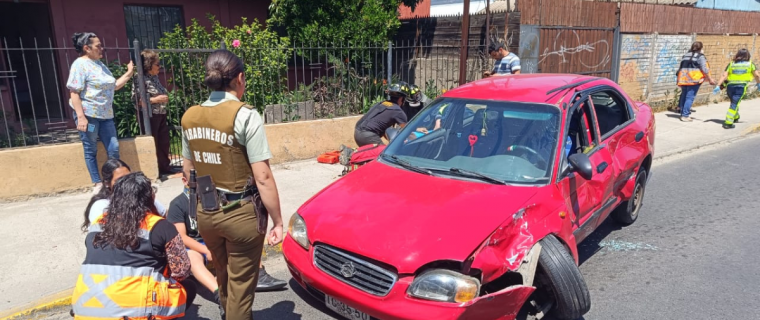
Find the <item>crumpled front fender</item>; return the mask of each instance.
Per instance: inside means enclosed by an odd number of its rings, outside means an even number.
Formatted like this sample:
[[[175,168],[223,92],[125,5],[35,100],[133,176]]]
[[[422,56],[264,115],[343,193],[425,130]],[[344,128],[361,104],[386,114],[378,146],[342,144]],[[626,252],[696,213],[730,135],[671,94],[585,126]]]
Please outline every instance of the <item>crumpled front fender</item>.
[[[535,287],[519,285],[509,287],[503,290],[477,298],[471,302],[464,313],[458,319],[487,319],[510,320],[515,319],[522,306],[535,289]]]

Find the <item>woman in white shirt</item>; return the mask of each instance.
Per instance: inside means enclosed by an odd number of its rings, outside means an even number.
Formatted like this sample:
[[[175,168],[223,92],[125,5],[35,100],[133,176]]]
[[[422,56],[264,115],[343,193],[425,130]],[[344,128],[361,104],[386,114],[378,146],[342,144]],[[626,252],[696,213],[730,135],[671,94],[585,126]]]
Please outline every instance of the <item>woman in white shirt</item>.
[[[91,222],[95,220],[104,213],[110,203],[110,198],[113,193],[113,187],[117,180],[123,176],[131,173],[131,169],[126,163],[121,160],[111,158],[105,162],[101,170],[103,178],[103,187],[91,199],[84,213],[84,222],[81,227],[82,231],[87,232]],[[157,199],[154,204],[161,216],[165,216],[166,209]]]

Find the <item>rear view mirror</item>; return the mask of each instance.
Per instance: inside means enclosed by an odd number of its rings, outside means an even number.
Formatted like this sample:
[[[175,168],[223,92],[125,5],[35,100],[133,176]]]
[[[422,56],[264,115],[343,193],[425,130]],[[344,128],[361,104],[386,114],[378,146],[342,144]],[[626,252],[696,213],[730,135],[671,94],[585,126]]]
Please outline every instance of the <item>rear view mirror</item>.
[[[591,180],[593,175],[593,168],[591,162],[587,154],[581,153],[576,153],[571,155],[568,159],[571,167],[571,171],[576,172],[582,177],[586,180]]]

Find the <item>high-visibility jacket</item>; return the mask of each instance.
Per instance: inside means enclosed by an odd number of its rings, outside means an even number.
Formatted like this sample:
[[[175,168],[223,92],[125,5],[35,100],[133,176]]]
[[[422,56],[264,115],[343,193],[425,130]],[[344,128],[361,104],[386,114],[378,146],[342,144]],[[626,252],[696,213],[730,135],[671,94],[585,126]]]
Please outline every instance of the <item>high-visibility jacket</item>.
[[[677,85],[681,86],[685,86],[702,84],[705,79],[705,72],[709,72],[709,65],[705,60],[705,71],[703,71],[699,63],[700,59],[703,59],[704,55],[700,53],[689,53],[683,56],[677,76],[678,76],[678,81]]]
[[[88,320],[122,320],[126,317],[131,320],[172,319],[183,317],[185,313],[186,295],[185,289],[169,276],[169,268],[154,255],[149,236],[151,230],[162,218],[149,212],[141,224],[139,234],[139,244],[136,249],[120,250],[109,245],[103,248],[93,246],[93,238],[103,230],[98,221],[92,223],[85,241],[87,252],[85,260],[81,268],[72,298],[72,307],[75,319]],[[103,216],[97,220],[108,218]]]
[[[756,69],[754,63],[747,61],[743,61],[741,62],[736,62],[730,63],[727,67],[728,76],[727,80],[729,85],[734,84],[746,84],[752,81],[754,77],[753,73]]]

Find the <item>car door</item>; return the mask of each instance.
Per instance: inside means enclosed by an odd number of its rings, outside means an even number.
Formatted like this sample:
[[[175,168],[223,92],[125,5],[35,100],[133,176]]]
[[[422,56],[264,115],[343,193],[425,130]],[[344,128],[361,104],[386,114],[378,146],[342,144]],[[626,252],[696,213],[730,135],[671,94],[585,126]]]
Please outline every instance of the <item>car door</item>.
[[[568,114],[567,123],[564,138],[577,136],[579,141],[574,143],[570,155],[574,153],[584,153],[588,156],[594,170],[591,180],[587,180],[574,173],[567,173],[561,179],[560,184],[569,208],[573,215],[573,220],[576,228],[574,233],[578,242],[582,241],[596,228],[599,218],[606,209],[605,202],[610,197],[613,172],[611,165],[612,159],[609,151],[604,145],[600,144],[598,127],[592,104],[587,95],[580,95]],[[568,153],[563,153],[562,169],[566,169]]]
[[[611,195],[616,195],[634,173],[641,158],[641,152],[635,148],[637,136],[643,137],[643,131],[636,128],[632,110],[627,101],[617,90],[607,86],[596,88],[590,93],[590,97],[600,130],[601,142],[607,148],[612,160],[610,164],[613,168],[614,173],[613,182],[608,191]]]

